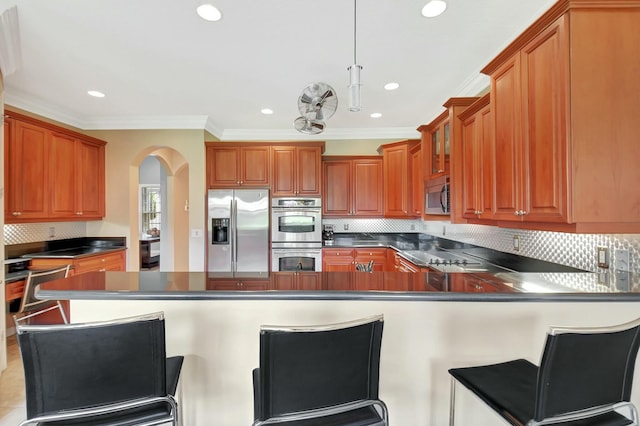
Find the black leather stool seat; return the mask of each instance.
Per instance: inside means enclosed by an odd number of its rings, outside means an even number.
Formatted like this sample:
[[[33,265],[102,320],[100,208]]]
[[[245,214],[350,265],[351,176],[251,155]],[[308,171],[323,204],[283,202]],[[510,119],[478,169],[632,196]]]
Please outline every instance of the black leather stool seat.
[[[322,417],[323,418],[315,418],[283,422],[279,424],[290,426],[342,426],[346,425],[351,426],[367,426],[378,423],[382,425],[384,422],[383,418],[382,418],[373,406],[370,406],[350,411]]]
[[[538,367],[527,360],[519,359],[502,363],[483,366],[450,369],[449,373],[457,380],[513,425],[524,425],[533,418],[537,384]],[[571,422],[557,423],[558,425],[577,426],[620,426],[634,424],[629,419],[616,413],[609,412],[589,419],[584,419]]]

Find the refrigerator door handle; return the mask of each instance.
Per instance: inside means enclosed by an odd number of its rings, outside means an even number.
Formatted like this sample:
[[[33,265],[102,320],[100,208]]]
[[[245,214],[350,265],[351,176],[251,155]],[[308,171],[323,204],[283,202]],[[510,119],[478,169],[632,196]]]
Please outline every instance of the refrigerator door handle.
[[[238,260],[238,216],[237,205],[238,201],[234,198],[232,201],[232,205],[233,211],[232,209],[233,224],[232,229],[233,235],[232,239],[233,243],[232,250],[232,267],[234,272],[237,272],[238,268],[237,264]]]
[[[235,232],[234,230],[236,225],[235,206],[235,201],[231,198],[229,209],[229,217],[230,215],[229,224],[229,237],[230,247],[231,267],[231,271],[234,272],[236,271],[235,264],[236,260],[235,255],[235,249],[236,243],[235,236]]]

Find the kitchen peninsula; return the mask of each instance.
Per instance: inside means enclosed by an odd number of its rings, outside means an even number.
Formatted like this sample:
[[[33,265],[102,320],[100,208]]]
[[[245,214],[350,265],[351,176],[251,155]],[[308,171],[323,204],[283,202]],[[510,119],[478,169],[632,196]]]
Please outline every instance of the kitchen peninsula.
[[[157,311],[165,311],[168,355],[184,354],[185,363],[180,386],[185,425],[205,424],[215,417],[215,424],[232,426],[251,423],[253,410],[251,370],[258,366],[259,328],[261,324],[292,325],[333,323],[383,313],[385,321],[381,360],[380,396],[387,403],[392,421],[400,425],[447,425],[449,389],[448,368],[522,357],[538,363],[547,330],[552,325],[599,325],[619,323],[635,319],[640,311],[640,292],[634,288],[622,289],[603,284],[603,278],[593,273],[550,273],[472,274],[435,272],[410,274],[394,272],[301,273],[281,272],[246,278],[266,282],[269,289],[261,291],[220,291],[208,289],[230,280],[243,282],[244,278],[220,276],[206,273],[120,272],[93,272],[44,285],[38,293],[39,297],[70,300],[72,322],[103,320]],[[469,395],[460,391],[457,401],[459,422],[476,426],[494,425],[496,420]],[[314,290],[277,290],[281,282],[297,284],[308,274],[313,274],[318,287]],[[377,286],[382,282],[382,290],[363,291],[337,290],[339,282],[348,288],[355,279]],[[475,292],[475,286],[454,288],[453,283],[472,277],[474,285],[491,286],[495,291]],[[632,394],[632,401],[639,405],[640,397],[637,391]],[[559,286],[559,278],[577,287]],[[384,285],[405,290],[386,290]]]

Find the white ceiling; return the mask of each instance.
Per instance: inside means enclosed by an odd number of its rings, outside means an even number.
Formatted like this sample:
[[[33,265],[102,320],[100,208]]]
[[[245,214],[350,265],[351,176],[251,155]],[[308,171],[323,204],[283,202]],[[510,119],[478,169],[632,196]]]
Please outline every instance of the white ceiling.
[[[189,128],[206,129],[221,140],[336,139],[391,138],[417,137],[416,127],[429,122],[443,110],[442,104],[452,96],[473,96],[488,86],[488,78],[478,72],[522,31],[553,4],[555,0],[448,0],[448,9],[439,18],[425,19],[420,12],[427,0],[359,0],[357,6],[357,60],[362,67],[362,112],[348,112],[347,67],[353,63],[354,7],[352,0],[208,0],[222,10],[223,20],[207,23],[195,14],[196,0],[0,0],[0,12],[16,4],[18,8],[22,58],[22,68],[5,77],[5,103],[84,129],[146,129]],[[315,80],[330,84],[338,93],[338,111],[328,120],[325,132],[312,138],[294,130],[292,121],[299,116],[297,100],[304,87]],[[106,92],[106,98],[94,99],[85,93],[91,89]],[[385,91],[382,86],[393,80],[401,85],[397,91]],[[259,111],[267,106],[276,112],[268,117]],[[369,118],[371,112],[383,113],[380,119]]]

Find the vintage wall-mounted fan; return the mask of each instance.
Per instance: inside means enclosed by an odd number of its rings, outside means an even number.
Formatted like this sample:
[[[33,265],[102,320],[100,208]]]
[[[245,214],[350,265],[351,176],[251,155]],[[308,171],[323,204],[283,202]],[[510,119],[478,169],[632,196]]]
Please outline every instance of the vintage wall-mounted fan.
[[[325,83],[320,82],[316,82],[306,86],[298,99],[298,106],[301,116],[294,120],[294,125],[297,130],[303,133],[312,134],[317,134],[322,132],[325,127],[324,121],[331,117],[337,109],[338,103],[336,92],[332,87]]]

